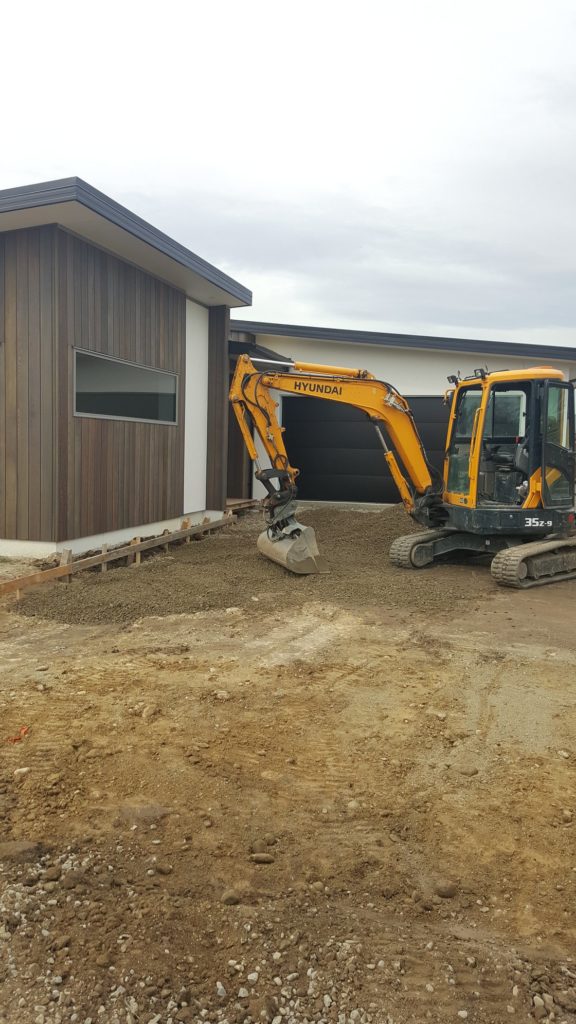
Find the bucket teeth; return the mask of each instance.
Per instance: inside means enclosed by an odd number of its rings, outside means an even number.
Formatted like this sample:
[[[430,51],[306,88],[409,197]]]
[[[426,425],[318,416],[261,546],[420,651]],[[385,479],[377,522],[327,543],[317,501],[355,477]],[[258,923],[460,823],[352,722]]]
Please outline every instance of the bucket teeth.
[[[302,526],[297,536],[284,536],[277,540],[271,539],[266,530],[258,537],[257,546],[260,552],[265,556],[295,574],[306,574],[325,573],[329,571],[326,561],[319,552],[313,528]]]

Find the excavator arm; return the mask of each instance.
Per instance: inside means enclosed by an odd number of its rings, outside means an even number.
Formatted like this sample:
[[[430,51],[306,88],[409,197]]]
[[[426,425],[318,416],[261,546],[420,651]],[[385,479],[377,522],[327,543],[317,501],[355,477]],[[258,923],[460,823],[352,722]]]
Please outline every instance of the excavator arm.
[[[238,360],[230,391],[230,399],[249,454],[256,467],[256,476],[269,492],[265,503],[266,531],[259,539],[258,546],[264,554],[295,572],[305,573],[323,571],[313,531],[296,520],[296,481],[299,470],[290,464],[283,437],[284,428],[280,425],[276,411],[278,407],[273,392],[312,397],[348,404],[364,412],[373,424],[383,449],[385,459],[406,509],[417,521],[425,525],[436,525],[442,521],[442,479],[429,464],[408,403],[396,389],[363,370],[298,362],[283,364],[287,369],[259,371],[247,355],[242,355]],[[270,462],[270,468],[262,468],[254,439],[254,431],[258,436]]]

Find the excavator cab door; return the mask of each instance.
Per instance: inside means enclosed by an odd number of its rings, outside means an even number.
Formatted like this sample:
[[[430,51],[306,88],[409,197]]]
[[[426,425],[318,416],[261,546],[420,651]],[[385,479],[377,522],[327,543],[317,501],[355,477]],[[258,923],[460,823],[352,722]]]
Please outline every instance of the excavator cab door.
[[[465,505],[469,504],[472,478],[472,458],[475,447],[482,399],[482,389],[480,384],[463,388],[455,394],[453,400],[456,404],[446,457],[445,472],[445,490],[447,499],[452,503]]]
[[[542,500],[544,507],[569,508],[574,507],[575,475],[574,419],[574,390],[571,383],[548,380],[543,384],[541,406],[542,465]]]

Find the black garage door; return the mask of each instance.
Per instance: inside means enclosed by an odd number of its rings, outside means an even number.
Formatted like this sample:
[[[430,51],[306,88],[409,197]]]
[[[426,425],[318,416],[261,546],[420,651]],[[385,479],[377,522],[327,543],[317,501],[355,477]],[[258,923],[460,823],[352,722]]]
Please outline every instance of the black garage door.
[[[302,499],[368,502],[396,502],[400,498],[383,459],[383,451],[373,426],[360,411],[343,404],[312,398],[283,398],[283,424],[286,428],[285,441],[291,464],[301,470],[298,480],[299,495]],[[444,405],[441,397],[407,397],[431,463],[441,470],[448,420],[449,408]]]

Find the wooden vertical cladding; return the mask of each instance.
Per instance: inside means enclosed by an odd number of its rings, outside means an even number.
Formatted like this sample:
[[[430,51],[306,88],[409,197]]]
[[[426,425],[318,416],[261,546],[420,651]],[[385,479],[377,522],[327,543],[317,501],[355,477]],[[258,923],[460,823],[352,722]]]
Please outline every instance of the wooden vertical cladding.
[[[0,537],[25,540],[55,540],[55,398],[53,385],[57,356],[57,339],[54,322],[55,299],[54,284],[56,232],[54,225],[0,234]]]
[[[57,540],[73,539],[176,517],[181,514],[184,465],[185,294],[135,267],[58,228],[57,235],[57,269],[59,356],[58,394],[58,479],[59,487]],[[78,348],[178,374],[177,425],[74,416],[74,352]]]
[[[181,516],[184,466],[185,294],[148,274],[53,225],[0,234],[0,538],[57,542],[141,525]],[[178,422],[173,425],[74,416],[74,348],[81,349],[172,372],[178,375]]]
[[[228,421],[229,356],[228,349],[230,311],[227,306],[220,306],[209,309],[208,401],[207,464],[207,481],[206,508],[213,510],[221,510],[225,508],[227,487]]]

